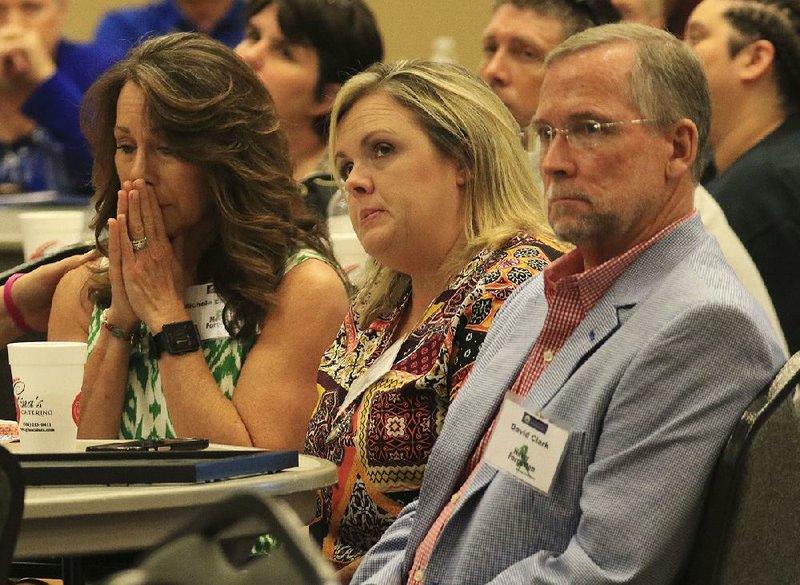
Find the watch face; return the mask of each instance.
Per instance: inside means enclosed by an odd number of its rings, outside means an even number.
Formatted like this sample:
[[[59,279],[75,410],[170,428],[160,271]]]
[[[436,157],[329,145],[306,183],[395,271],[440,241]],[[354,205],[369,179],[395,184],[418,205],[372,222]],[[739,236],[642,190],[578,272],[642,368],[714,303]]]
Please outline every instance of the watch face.
[[[169,353],[178,354],[193,351],[199,348],[199,337],[193,321],[180,322],[164,325],[161,332],[164,334],[166,349]]]

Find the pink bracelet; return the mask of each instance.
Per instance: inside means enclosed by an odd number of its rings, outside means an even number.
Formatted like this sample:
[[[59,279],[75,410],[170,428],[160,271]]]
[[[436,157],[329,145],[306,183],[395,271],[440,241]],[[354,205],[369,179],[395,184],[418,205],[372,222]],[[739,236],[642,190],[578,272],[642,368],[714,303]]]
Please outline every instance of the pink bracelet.
[[[21,332],[30,332],[35,330],[29,325],[28,325],[12,298],[12,286],[16,280],[24,275],[21,273],[16,273],[8,278],[3,288],[3,298],[7,312],[13,323]]]

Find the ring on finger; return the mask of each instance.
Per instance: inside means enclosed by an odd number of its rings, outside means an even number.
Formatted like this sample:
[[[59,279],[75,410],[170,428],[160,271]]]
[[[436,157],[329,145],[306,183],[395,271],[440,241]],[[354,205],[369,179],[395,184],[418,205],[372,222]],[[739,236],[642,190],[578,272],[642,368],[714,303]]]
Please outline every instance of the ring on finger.
[[[148,243],[147,236],[142,237],[144,238],[132,240],[131,244],[132,244],[133,251],[140,251],[147,247]]]

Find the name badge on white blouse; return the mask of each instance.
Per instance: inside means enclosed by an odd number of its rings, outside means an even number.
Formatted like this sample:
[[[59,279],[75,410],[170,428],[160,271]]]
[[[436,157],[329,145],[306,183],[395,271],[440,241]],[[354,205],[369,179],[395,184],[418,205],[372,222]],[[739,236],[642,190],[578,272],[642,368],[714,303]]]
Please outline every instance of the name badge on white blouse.
[[[325,442],[330,443],[338,437],[347,425],[347,418],[343,417],[348,408],[370,387],[390,371],[405,338],[401,338],[392,344],[353,382],[343,402],[337,411],[332,428]]]
[[[230,337],[224,326],[222,315],[224,307],[223,300],[216,294],[213,283],[206,283],[185,288],[185,307],[191,318],[197,327],[201,340],[216,339]]]
[[[521,397],[508,391],[501,407],[490,439],[483,456],[484,461],[501,471],[509,474],[549,496],[553,480],[561,463],[569,436],[569,432],[557,426],[539,414],[533,414],[520,405]]]
[[[342,404],[338,409],[336,417],[340,417],[354,401],[358,399],[366,390],[390,371],[398,354],[405,337],[397,340],[382,353],[352,384]]]

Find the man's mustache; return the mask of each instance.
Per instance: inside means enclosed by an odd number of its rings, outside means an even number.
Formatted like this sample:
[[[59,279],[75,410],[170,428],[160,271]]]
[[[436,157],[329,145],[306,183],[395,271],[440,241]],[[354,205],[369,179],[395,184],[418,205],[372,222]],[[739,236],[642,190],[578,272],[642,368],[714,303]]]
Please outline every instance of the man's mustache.
[[[561,200],[573,200],[591,203],[591,199],[588,194],[580,190],[553,184],[546,188],[546,197],[548,202],[551,202]]]

